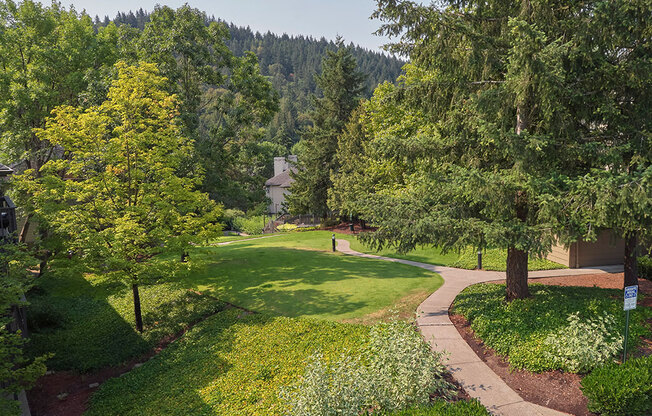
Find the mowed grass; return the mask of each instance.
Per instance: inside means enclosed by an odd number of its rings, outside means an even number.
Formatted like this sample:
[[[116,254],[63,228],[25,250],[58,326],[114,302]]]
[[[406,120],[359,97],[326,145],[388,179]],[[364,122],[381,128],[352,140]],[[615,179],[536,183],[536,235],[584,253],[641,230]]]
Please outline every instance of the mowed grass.
[[[296,381],[304,372],[307,359],[317,351],[332,361],[344,353],[357,355],[368,338],[369,327],[302,318],[273,317],[261,314],[247,315],[234,308],[217,314],[200,323],[146,364],[122,377],[109,380],[92,396],[87,416],[170,415],[241,415],[256,416],[285,414],[279,394],[283,388]]]
[[[374,323],[396,313],[404,317],[412,317],[419,303],[443,283],[440,275],[409,266],[353,257],[327,251],[331,245],[330,234],[325,232],[303,232],[286,234],[255,240],[240,240],[228,245],[196,248],[191,254],[194,260],[207,261],[204,266],[195,267],[181,278],[176,277],[140,285],[140,292],[145,329],[142,334],[135,330],[131,289],[120,282],[110,281],[100,275],[84,274],[57,260],[51,264],[58,272],[44,277],[28,295],[28,317],[32,333],[28,347],[29,355],[54,354],[48,363],[49,368],[57,370],[72,369],[85,372],[120,364],[147,353],[163,339],[179,332],[187,326],[225,308],[224,301],[258,312],[295,317],[313,317],[351,322]]]
[[[381,318],[391,314],[393,308],[412,313],[423,299],[442,285],[443,281],[439,275],[420,268],[378,260],[367,259],[331,252],[331,233],[323,231],[310,231],[284,234],[264,239],[239,241],[225,246],[196,248],[190,255],[207,266],[184,279],[185,285],[223,300],[254,311],[293,317],[311,317],[335,320],[352,320],[361,319],[372,314]]]
[[[404,259],[437,265],[473,270],[477,267],[477,250],[469,248],[460,252],[453,251],[445,253],[438,247],[428,246],[420,246],[407,253],[400,253],[391,247],[376,251],[363,244],[355,236],[342,234],[336,234],[337,239],[345,239],[351,242],[351,249],[360,252],[394,258]],[[483,254],[483,269],[494,271],[505,271],[507,254],[506,250],[496,249],[486,249]],[[530,271],[539,270],[562,269],[567,267],[563,265],[546,259],[535,258],[529,258],[528,267]]]

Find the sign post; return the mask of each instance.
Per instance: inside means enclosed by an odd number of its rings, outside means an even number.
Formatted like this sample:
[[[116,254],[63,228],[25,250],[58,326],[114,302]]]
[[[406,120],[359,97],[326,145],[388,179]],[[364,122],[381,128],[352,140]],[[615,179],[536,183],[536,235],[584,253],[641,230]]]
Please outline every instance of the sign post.
[[[623,363],[626,363],[627,346],[629,327],[629,320],[630,310],[635,309],[637,300],[638,285],[633,285],[625,287],[624,292],[624,310],[626,312],[625,335],[623,345]]]

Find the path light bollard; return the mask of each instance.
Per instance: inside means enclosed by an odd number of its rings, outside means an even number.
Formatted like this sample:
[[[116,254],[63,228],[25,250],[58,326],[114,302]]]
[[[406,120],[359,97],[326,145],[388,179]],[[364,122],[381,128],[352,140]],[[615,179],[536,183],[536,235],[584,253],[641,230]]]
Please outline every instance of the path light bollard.
[[[332,251],[335,252],[336,250],[336,243],[335,234],[332,234]]]
[[[477,256],[478,254],[478,259],[477,266],[478,270],[481,270],[482,268],[482,250],[480,249],[478,249]]]

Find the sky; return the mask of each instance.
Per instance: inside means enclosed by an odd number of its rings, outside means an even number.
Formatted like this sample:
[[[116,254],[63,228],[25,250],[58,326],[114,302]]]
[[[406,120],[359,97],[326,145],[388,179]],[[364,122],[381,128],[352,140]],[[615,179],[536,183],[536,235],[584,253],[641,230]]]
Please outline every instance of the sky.
[[[85,10],[93,18],[96,14],[102,18],[107,15],[112,19],[118,11],[126,12],[140,8],[150,12],[156,4],[166,5],[175,8],[187,3],[191,6],[223,20],[241,26],[249,26],[255,31],[265,32],[270,31],[278,34],[301,35],[310,35],[317,38],[323,37],[333,41],[337,35],[343,36],[346,43],[352,42],[368,49],[376,50],[390,40],[372,34],[380,25],[379,20],[370,20],[369,16],[373,13],[376,4],[374,0],[188,0],[184,1],[148,0],[117,0],[107,1],[85,0],[60,0],[64,6],[74,5],[77,11]]]

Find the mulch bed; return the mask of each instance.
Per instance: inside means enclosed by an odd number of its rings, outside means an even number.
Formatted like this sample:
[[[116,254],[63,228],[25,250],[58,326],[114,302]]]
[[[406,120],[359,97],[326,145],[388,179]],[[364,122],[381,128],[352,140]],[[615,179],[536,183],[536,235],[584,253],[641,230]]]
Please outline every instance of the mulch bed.
[[[533,403],[577,416],[588,416],[595,415],[587,410],[587,401],[580,389],[581,376],[575,374],[553,371],[538,374],[520,370],[510,370],[508,362],[489,348],[479,339],[475,337],[468,321],[460,315],[450,315],[451,320],[460,334],[481,359],[513,389],[519,393],[524,399]],[[532,283],[539,283],[547,285],[595,287],[622,289],[623,281],[623,273],[601,273],[597,274],[530,279]],[[643,306],[652,307],[652,282],[639,278],[639,291],[646,296],[643,300],[639,298],[639,307]],[[652,340],[644,340],[635,355],[652,355]],[[504,283],[503,279],[492,283]]]

